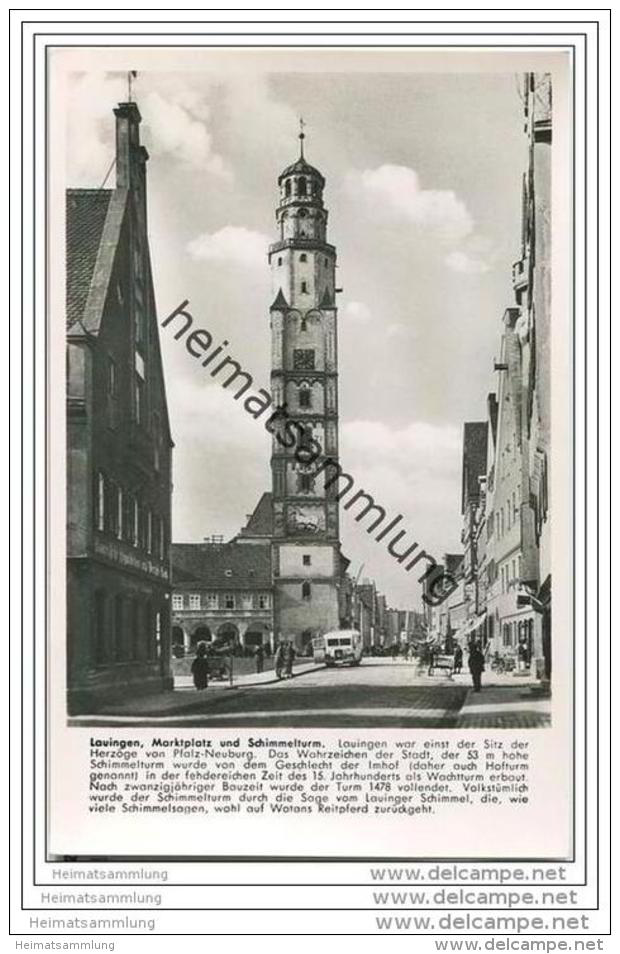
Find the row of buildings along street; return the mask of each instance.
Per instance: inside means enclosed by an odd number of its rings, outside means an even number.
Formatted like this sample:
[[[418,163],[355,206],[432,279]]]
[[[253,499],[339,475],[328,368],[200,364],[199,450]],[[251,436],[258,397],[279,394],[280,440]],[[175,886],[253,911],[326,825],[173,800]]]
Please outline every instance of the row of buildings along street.
[[[446,600],[437,606],[427,603],[426,616],[430,640],[449,652],[457,641],[463,646],[475,639],[483,646],[488,657],[511,669],[532,669],[539,678],[551,679],[551,578],[549,469],[551,398],[550,375],[551,153],[551,77],[527,74],[524,84],[524,114],[530,161],[523,177],[521,258],[511,267],[515,301],[507,303],[498,334],[498,357],[494,367],[497,385],[487,398],[487,420],[466,422],[463,429],[461,553],[445,555],[445,566],[457,584]]]

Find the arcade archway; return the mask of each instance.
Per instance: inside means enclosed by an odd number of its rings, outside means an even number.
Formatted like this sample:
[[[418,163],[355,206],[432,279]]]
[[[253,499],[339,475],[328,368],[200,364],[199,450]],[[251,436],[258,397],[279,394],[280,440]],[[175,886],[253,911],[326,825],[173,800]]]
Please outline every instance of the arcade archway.
[[[212,634],[210,629],[207,625],[201,624],[193,631],[191,638],[191,647],[194,648],[200,642],[210,642],[212,639]]]

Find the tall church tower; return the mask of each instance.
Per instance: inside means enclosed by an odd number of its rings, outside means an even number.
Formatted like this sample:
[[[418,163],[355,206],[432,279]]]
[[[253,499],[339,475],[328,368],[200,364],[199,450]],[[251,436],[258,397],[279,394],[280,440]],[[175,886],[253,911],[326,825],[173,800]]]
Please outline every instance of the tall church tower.
[[[336,249],[326,241],[327,212],[323,203],[324,178],[304,157],[304,135],[302,126],[300,158],[282,172],[278,179],[280,198],[275,215],[280,237],[269,249],[274,299],[271,309],[272,360],[271,385],[274,406],[284,406],[288,420],[274,429],[271,461],[274,523],[273,551],[276,625],[282,637],[294,637],[297,649],[304,649],[313,636],[339,627],[339,585],[341,573],[337,481],[326,491],[324,472],[314,476],[318,466],[316,448],[320,445],[323,456],[338,462],[337,333],[335,298]]]

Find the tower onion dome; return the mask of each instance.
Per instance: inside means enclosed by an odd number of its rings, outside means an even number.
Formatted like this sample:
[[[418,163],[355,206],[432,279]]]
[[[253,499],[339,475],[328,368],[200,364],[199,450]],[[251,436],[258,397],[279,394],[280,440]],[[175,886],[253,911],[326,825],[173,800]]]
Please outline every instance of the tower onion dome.
[[[298,203],[304,205],[309,204],[322,208],[322,198],[325,180],[321,173],[314,167],[308,163],[304,155],[305,125],[304,121],[300,118],[300,131],[299,135],[300,147],[300,154],[298,159],[284,170],[277,179],[280,190],[280,208]]]
[[[294,163],[290,165],[282,172],[278,178],[278,184],[280,184],[287,178],[293,176],[299,176],[303,175],[318,179],[323,188],[325,184],[325,180],[321,173],[314,167],[307,162],[302,155]]]

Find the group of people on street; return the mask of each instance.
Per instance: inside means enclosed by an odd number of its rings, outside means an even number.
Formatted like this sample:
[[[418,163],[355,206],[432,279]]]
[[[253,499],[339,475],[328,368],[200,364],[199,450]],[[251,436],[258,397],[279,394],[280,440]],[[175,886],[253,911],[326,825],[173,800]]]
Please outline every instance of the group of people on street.
[[[276,677],[279,679],[286,678],[291,678],[292,674],[293,665],[296,654],[293,644],[291,640],[285,640],[279,642],[274,659]],[[264,668],[264,662],[265,654],[263,645],[259,645],[255,651],[256,669],[256,673],[262,673]]]
[[[467,665],[472,678],[473,690],[477,692],[481,691],[482,685],[481,681],[485,666],[485,657],[479,642],[473,642],[469,645]],[[455,643],[451,654],[453,658],[452,671],[454,675],[462,675],[464,654],[461,646],[457,643]],[[432,668],[437,651],[427,649],[428,659],[428,663]],[[426,661],[426,653],[423,661]],[[444,655],[450,655],[445,652]]]
[[[206,642],[199,642],[196,648],[196,654],[192,662],[191,670],[194,686],[197,690],[203,690],[208,687],[210,664],[208,657],[208,648]],[[276,678],[281,679],[287,679],[292,677],[293,666],[296,654],[292,640],[282,640],[279,644],[274,657]],[[255,651],[256,672],[261,674],[264,670],[265,650],[264,645],[258,645]]]
[[[276,651],[275,658],[275,672],[278,679],[286,678],[291,678],[292,674],[293,665],[296,654],[292,641],[289,640],[280,642]]]
[[[207,657],[207,646],[206,642],[202,641],[198,643],[196,650],[196,655],[192,663],[191,670],[195,688],[202,691],[208,687],[209,667],[209,661]]]
[[[481,691],[481,680],[485,667],[485,658],[479,643],[477,642],[472,642],[469,647],[468,662],[468,667],[472,678],[473,690],[477,692]],[[456,642],[453,654],[453,674],[458,675],[462,673],[463,661],[463,648]]]

